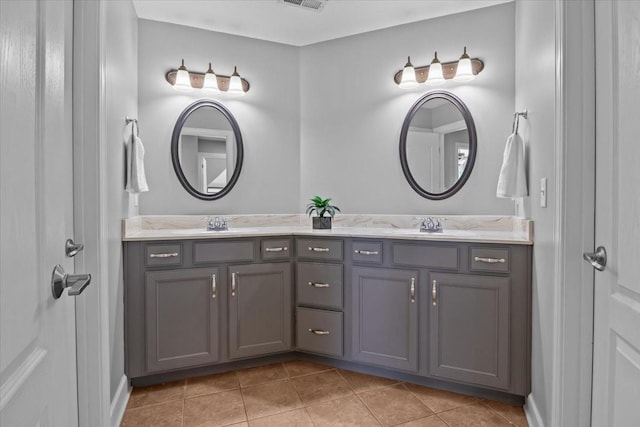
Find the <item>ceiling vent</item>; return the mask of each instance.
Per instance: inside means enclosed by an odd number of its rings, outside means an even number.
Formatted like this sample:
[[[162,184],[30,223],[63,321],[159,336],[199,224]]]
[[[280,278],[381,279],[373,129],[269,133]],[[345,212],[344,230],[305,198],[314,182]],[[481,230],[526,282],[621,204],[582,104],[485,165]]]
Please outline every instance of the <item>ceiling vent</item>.
[[[287,5],[294,6],[305,9],[310,10],[321,11],[328,0],[278,0]]]

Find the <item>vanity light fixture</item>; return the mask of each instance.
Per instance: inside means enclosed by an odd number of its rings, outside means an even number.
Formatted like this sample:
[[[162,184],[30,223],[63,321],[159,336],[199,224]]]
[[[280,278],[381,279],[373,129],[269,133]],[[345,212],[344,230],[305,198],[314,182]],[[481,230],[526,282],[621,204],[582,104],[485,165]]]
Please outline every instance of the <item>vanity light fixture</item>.
[[[209,63],[209,67],[204,77],[203,88],[201,88],[205,91],[212,92],[219,92],[217,78],[214,72],[211,67],[211,63]]]
[[[418,85],[425,83],[428,85],[442,84],[449,80],[453,80],[457,82],[463,82],[472,80],[484,69],[484,62],[478,58],[470,58],[465,47],[462,55],[459,60],[441,63],[436,52],[433,60],[430,65],[413,67],[415,79]],[[411,88],[416,86],[403,84],[405,73],[407,70],[407,65],[411,65],[409,61],[405,67],[395,73],[394,78],[395,83],[402,88]]]
[[[429,69],[428,77],[425,83],[428,85],[437,85],[441,84],[445,82],[442,69],[442,65],[439,60],[437,56],[437,50],[434,54],[434,58],[431,63]]]
[[[175,79],[174,88],[178,90],[188,90],[192,88],[189,73],[187,69],[184,64],[184,59],[182,59],[181,65],[177,70]]]
[[[410,57],[408,57],[407,62],[402,72],[402,76],[399,85],[402,88],[412,88],[418,85],[418,83],[416,79],[416,75],[415,70],[411,62]]]
[[[465,45],[463,53],[458,62],[457,68],[454,80],[462,82],[470,81],[476,78],[473,72],[471,60],[466,50],[466,46]]]
[[[237,71],[237,66],[234,66],[234,71],[230,78],[228,93],[242,96],[246,94],[245,93],[242,87],[242,83],[241,78]]]
[[[166,81],[176,89],[185,90],[203,90],[212,93],[216,92],[237,95],[244,95],[250,88],[249,82],[238,74],[236,66],[232,76],[227,76],[214,73],[211,67],[211,63],[209,63],[209,69],[204,73],[200,72],[188,71],[184,64],[184,59],[181,66],[177,69],[169,70],[165,76]]]

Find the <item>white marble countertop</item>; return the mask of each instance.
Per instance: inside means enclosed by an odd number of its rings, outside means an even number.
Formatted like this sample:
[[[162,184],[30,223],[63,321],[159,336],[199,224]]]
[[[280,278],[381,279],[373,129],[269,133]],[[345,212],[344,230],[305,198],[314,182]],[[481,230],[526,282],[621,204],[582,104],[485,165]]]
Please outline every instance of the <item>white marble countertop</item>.
[[[492,216],[436,216],[444,219],[444,231],[440,233],[430,233],[420,232],[418,225],[420,218],[431,215],[342,215],[336,218],[332,230],[313,230],[309,219],[303,215],[239,215],[225,216],[229,221],[229,231],[206,231],[203,216],[141,216],[123,220],[123,241],[139,241],[228,238],[282,236],[345,237],[366,238],[384,238],[414,240],[495,243],[533,245],[532,222],[521,218]]]

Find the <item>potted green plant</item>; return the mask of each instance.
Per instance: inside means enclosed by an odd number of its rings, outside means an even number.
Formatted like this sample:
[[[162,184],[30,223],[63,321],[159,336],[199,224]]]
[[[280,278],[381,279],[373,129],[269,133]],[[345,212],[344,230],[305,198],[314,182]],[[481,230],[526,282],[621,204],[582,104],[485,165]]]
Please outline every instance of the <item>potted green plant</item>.
[[[312,202],[308,204],[305,212],[310,216],[315,213],[317,217],[313,217],[313,229],[331,229],[332,219],[335,216],[336,212],[340,212],[340,209],[336,206],[330,204],[331,198],[324,199],[319,196],[316,196],[309,200]]]

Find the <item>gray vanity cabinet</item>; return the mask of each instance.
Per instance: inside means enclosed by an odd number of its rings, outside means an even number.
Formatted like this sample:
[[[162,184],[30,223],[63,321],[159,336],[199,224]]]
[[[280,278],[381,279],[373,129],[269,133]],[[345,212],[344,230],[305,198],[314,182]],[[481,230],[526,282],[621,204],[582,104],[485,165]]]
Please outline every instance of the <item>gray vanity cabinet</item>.
[[[352,272],[352,359],[359,361],[382,366],[410,371],[418,371],[418,272],[411,270],[353,267]]]
[[[429,277],[429,285],[431,291],[429,325],[429,374],[438,377],[468,382],[474,384],[506,389],[510,384],[510,338],[511,334],[510,297],[511,284],[509,277],[481,276],[477,275],[432,273]]]
[[[229,299],[229,358],[234,359],[254,356],[290,350],[292,334],[292,296],[291,263],[269,263],[228,266],[228,274],[230,278]]]
[[[217,268],[192,268],[190,269],[151,271],[145,272],[145,302],[144,306],[146,327],[145,332],[146,368],[148,372],[157,372],[207,364],[216,362],[219,358],[219,303],[218,290],[219,272]]]

